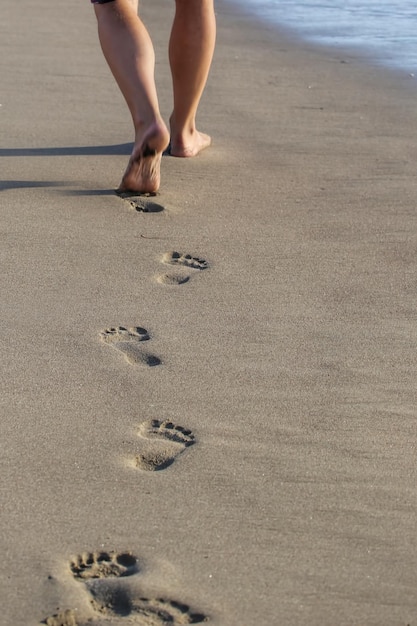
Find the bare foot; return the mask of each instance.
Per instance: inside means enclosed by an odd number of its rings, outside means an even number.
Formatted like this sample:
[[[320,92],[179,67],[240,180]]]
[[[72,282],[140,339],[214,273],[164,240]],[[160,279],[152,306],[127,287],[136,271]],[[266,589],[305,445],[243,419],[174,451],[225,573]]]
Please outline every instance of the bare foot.
[[[150,193],[152,194],[158,191],[160,184],[160,166],[162,154],[169,142],[169,135],[166,126],[161,122],[156,122],[144,132],[137,133],[132,154],[118,190],[120,192]]]
[[[185,158],[192,157],[197,155],[211,144],[211,138],[209,135],[202,133],[195,129],[179,132],[175,130],[172,117],[170,121],[171,129],[170,153],[172,156]]]

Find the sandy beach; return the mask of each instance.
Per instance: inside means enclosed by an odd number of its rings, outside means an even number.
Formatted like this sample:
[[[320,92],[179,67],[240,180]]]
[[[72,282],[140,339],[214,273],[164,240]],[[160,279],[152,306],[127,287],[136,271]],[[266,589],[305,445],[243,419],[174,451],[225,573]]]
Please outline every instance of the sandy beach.
[[[0,42],[1,90],[1,369],[1,626],[97,626],[207,623],[219,626],[417,626],[416,472],[417,270],[416,83],[410,76],[367,65],[356,53],[318,49],[289,37],[224,3],[217,4],[218,42],[209,83],[200,110],[199,127],[213,137],[213,146],[195,159],[163,158],[161,191],[154,199],[135,202],[114,195],[131,150],[132,132],[129,114],[99,50],[94,13],[87,0],[73,4],[36,0],[24,4],[4,0]],[[156,74],[163,116],[169,118],[172,98],[166,48],[173,5],[162,0],[143,1],[143,16],[157,48]]]

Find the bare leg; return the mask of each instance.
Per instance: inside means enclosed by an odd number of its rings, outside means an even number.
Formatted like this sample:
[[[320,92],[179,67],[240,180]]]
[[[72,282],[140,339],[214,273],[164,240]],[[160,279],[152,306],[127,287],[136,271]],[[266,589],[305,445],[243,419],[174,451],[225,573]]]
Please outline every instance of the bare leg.
[[[176,11],[171,33],[169,48],[169,56],[173,82],[174,100],[174,108],[170,119],[171,135],[171,155],[179,157],[189,157],[197,155],[200,151],[210,145],[212,139],[207,135],[197,131],[195,120],[198,106],[207,80],[215,45],[216,27],[213,0],[176,0]]]
[[[161,156],[169,141],[169,134],[160,114],[154,79],[154,52],[151,40],[145,27],[137,15],[137,0],[114,0],[114,2],[94,5],[98,23],[99,38],[104,55],[130,110],[135,130],[135,143],[131,157],[119,189],[121,191],[133,191],[141,193],[156,193],[160,184],[160,166]]]

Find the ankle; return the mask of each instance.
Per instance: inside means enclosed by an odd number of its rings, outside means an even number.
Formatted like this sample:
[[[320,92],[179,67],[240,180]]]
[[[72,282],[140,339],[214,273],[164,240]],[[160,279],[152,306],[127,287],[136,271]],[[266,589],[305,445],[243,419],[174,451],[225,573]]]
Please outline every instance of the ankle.
[[[139,146],[146,144],[150,148],[155,150],[158,152],[162,152],[167,146],[169,142],[169,132],[164,122],[161,117],[157,117],[147,122],[140,122],[135,124],[135,144]]]
[[[193,117],[183,120],[176,119],[174,113],[170,116],[169,122],[171,134],[171,141],[175,141],[177,143],[186,143],[190,141],[197,131],[196,129],[195,118]]]

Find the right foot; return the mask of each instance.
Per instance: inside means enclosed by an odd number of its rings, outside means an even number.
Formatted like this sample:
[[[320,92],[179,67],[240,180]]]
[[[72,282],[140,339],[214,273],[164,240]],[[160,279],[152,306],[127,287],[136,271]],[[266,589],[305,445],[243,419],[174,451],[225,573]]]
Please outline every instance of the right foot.
[[[193,157],[197,155],[211,144],[211,137],[208,135],[200,132],[196,129],[184,133],[179,133],[175,131],[172,119],[171,122],[171,132],[170,153],[172,156],[185,158],[189,157]]]

